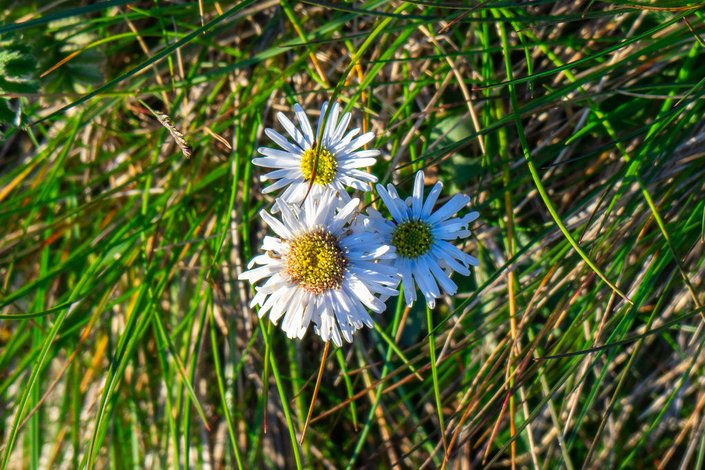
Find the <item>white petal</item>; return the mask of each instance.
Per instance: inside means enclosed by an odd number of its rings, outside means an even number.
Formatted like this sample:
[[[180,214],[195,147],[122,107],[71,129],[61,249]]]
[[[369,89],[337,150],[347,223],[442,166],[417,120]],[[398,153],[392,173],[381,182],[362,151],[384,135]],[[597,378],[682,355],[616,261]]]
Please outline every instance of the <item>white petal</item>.
[[[303,317],[304,311],[308,304],[310,294],[302,289],[299,289],[300,294],[297,298],[295,303],[291,303],[288,308],[281,326],[282,330],[287,333],[287,337],[292,338],[298,337],[300,324]]]
[[[315,139],[317,139],[321,134],[322,136],[321,131],[323,123],[324,118],[328,107],[328,102],[324,102],[321,108],[316,131],[315,135]]]
[[[324,306],[324,313],[321,320],[325,320],[327,328],[327,340],[331,340],[338,347],[342,346],[341,336],[335,320],[335,309],[331,291],[327,291],[322,297]]]
[[[396,265],[398,267],[399,273],[402,278],[402,285],[405,299],[408,306],[411,306],[416,299],[415,286],[411,271],[410,260],[398,257]]]
[[[425,257],[421,256],[416,261],[416,268],[414,271],[415,278],[430,308],[435,308],[435,299],[440,296],[440,292],[434,278],[426,261]]]
[[[297,144],[302,148],[307,148],[311,146],[311,143],[307,141],[303,133],[298,129],[294,125],[289,118],[279,111],[277,114],[277,118],[286,131]]]
[[[367,183],[358,179],[352,177],[344,174],[352,170],[346,170],[345,173],[339,174],[336,178],[340,183],[353,188],[360,191],[366,192],[370,190],[370,188]]]
[[[376,158],[356,158],[352,159],[349,159],[339,164],[338,168],[343,169],[354,169],[362,167],[373,166],[376,162]]]
[[[299,219],[299,210],[295,206],[291,206],[287,204],[280,204],[279,207],[282,215],[282,219],[284,223],[288,226],[294,236],[298,235],[305,231],[306,227]]]
[[[348,285],[351,290],[360,301],[371,310],[377,313],[381,313],[385,310],[386,306],[383,302],[374,296],[365,285],[354,278],[350,278],[348,281]]]
[[[300,176],[302,172],[298,169],[292,168],[285,168],[272,171],[263,175],[265,180],[274,180],[284,178],[294,179]]]
[[[282,297],[280,301],[275,304],[269,314],[269,318],[272,323],[276,325],[281,317],[292,307],[298,308],[301,297],[304,291],[300,288],[296,287],[291,289],[286,298]]]
[[[365,145],[371,141],[375,138],[374,132],[368,132],[356,138],[349,143],[345,148],[347,151],[352,151]]]
[[[339,122],[335,130],[335,131],[331,137],[331,142],[338,142],[343,136],[351,119],[352,115],[348,112],[349,113],[344,113]]]
[[[336,101],[332,106],[331,110],[327,119],[325,123],[324,132],[322,139],[323,145],[327,147],[332,145],[332,135],[335,129],[338,120],[339,112],[339,105]]]
[[[334,217],[333,221],[329,228],[329,230],[332,234],[337,235],[341,232],[343,225],[349,222],[350,218],[358,211],[359,199],[355,198],[350,201],[342,207]]]
[[[344,283],[343,288],[350,304],[352,313],[351,314],[351,320],[356,329],[360,328],[364,325],[372,328],[374,327],[374,323],[364,307],[355,294],[348,283]]]
[[[472,265],[475,258],[461,250],[454,245],[446,241],[439,240],[433,245],[438,245],[447,255],[452,257],[462,262],[465,266]]]
[[[465,238],[470,235],[470,231],[465,228],[467,224],[463,219],[457,218],[447,220],[435,225],[431,230],[434,237],[446,240],[451,240],[459,238]]]
[[[301,154],[304,150],[297,145],[290,142],[283,136],[273,129],[269,128],[265,128],[265,133],[268,137],[283,149],[291,153],[297,154]]]
[[[263,189],[262,192],[264,194],[268,194],[276,191],[284,187],[294,184],[298,181],[303,179],[302,177],[294,179],[286,177],[287,178],[282,178],[268,186]],[[278,208],[278,204],[274,206]],[[273,210],[272,212],[278,212]]]
[[[402,200],[397,192],[396,188],[391,184],[387,184],[387,190],[390,195],[400,214],[402,214],[402,218],[401,221],[405,221],[409,219],[409,209],[406,203]]]
[[[348,149],[348,146],[354,137],[360,132],[360,128],[356,128],[352,130],[336,143],[333,149],[328,149],[335,154],[346,153],[345,150]]]
[[[282,238],[287,240],[292,238],[292,234],[290,230],[280,221],[272,216],[265,210],[260,211],[260,215],[264,220],[272,229],[278,235]]]
[[[271,259],[269,256],[265,255],[258,255],[260,256],[256,256],[247,264],[247,268],[250,269],[255,265],[260,265],[269,264],[271,263]]]
[[[313,134],[311,126],[305,112],[301,106],[297,102],[294,106],[295,113],[299,124],[302,130],[308,146],[312,146],[315,138]]]
[[[475,211],[474,211],[467,214],[463,217],[463,223],[468,224],[479,218],[479,212]]]
[[[262,152],[267,151],[267,153],[280,153],[284,156],[257,157],[252,159],[252,163],[257,166],[269,168],[301,168],[301,163],[300,159],[293,155],[280,150],[265,148],[257,149]]]
[[[348,342],[352,342],[352,335],[356,329],[353,321],[354,317],[352,306],[344,291],[340,290],[333,291],[334,300],[336,304],[335,314],[338,325],[342,333],[343,338]]]
[[[296,204],[301,202],[308,186],[302,176],[300,179],[291,183],[275,202],[272,211],[273,213],[278,212],[278,206],[279,200],[284,201],[291,204]]]
[[[346,153],[344,157],[340,158],[346,160],[352,158],[369,158],[371,157],[376,159],[381,153],[378,149],[371,149],[369,150],[364,150],[350,153]]]
[[[267,264],[241,273],[238,277],[239,280],[248,280],[253,284],[266,277],[268,277],[277,272],[280,268],[276,265],[271,264]]]
[[[281,271],[274,274],[261,286],[256,289],[259,294],[260,292],[266,295],[272,294],[283,288],[294,286],[286,278],[282,276],[283,267]]]
[[[296,336],[299,340],[303,338],[307,330],[310,323],[313,312],[315,308],[315,301],[312,301],[307,304],[299,323],[297,333],[296,331]]]
[[[440,247],[440,243],[445,243],[450,246],[447,242],[438,241],[435,242],[431,252],[436,258],[440,260],[453,270],[463,275],[469,275],[470,273],[466,266],[460,263],[456,259],[455,254]]]
[[[291,295],[296,287],[288,286],[284,286],[279,290],[270,295],[260,308],[257,315],[261,318],[269,311],[271,310],[274,305],[285,305],[286,301],[281,301],[282,297],[288,300]],[[258,292],[258,296],[260,292],[265,292],[261,288]]]
[[[412,214],[415,219],[419,219],[421,216],[423,204],[424,180],[425,182],[423,171],[418,171],[416,175],[415,180],[413,191],[412,206]]]
[[[280,253],[283,248],[282,241],[278,238],[269,236],[265,236],[263,240],[262,247],[262,251],[275,251]]]

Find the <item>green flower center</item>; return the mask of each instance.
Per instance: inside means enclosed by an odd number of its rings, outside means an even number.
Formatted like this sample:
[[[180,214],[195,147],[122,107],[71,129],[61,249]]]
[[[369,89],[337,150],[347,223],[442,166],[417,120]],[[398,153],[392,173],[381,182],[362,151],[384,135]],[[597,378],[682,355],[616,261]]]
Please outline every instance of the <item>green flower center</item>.
[[[348,262],[346,255],[340,247],[337,238],[329,232],[324,230],[315,230],[295,238],[290,244],[289,252],[286,259],[286,272],[292,282],[312,293],[317,295],[329,289],[338,289],[342,284]]]
[[[433,240],[430,227],[428,224],[419,220],[411,220],[400,223],[393,231],[391,242],[395,247],[398,255],[407,258],[417,258],[430,250]]]
[[[325,148],[321,148],[318,156],[318,160],[316,165],[316,157],[317,147],[313,147],[308,149],[303,153],[301,161],[301,169],[305,180],[310,181],[314,175],[314,165],[315,167],[315,176],[314,183],[321,185],[326,185],[331,183],[335,177],[337,166],[337,161],[334,155]]]

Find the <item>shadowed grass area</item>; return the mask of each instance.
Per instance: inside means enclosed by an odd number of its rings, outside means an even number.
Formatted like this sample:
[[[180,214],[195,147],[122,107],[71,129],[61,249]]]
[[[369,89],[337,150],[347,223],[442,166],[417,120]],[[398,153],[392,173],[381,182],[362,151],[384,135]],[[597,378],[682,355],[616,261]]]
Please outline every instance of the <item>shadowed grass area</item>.
[[[444,2],[375,0],[352,3],[305,1],[118,1],[0,2],[0,468],[347,468],[370,467],[671,468],[700,468],[705,462],[704,310],[705,186],[705,12],[696,1],[521,1]],[[302,341],[292,341],[249,306],[251,285],[236,280],[268,231],[257,212],[273,203],[251,161],[260,145],[270,145],[264,127],[282,128],[274,117],[300,103],[315,120],[322,103],[336,99],[354,114],[351,125],[378,135],[368,146],[383,151],[371,172],[410,195],[415,171],[424,168],[428,182],[443,181],[441,202],[462,191],[481,216],[471,226],[474,235],[460,247],[482,261],[469,277],[454,276],[460,291],[428,311],[422,301],[410,309],[393,297],[373,328],[359,331],[353,343],[329,350],[306,438],[300,442],[325,344],[310,331]],[[362,202],[384,208],[369,191]]]

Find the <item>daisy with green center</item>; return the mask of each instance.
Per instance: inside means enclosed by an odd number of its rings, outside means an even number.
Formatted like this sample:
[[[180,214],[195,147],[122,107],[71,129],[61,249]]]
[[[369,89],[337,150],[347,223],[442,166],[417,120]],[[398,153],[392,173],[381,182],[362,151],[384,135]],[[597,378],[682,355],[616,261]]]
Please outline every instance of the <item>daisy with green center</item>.
[[[442,182],[437,182],[431,190],[424,203],[424,174],[420,170],[416,175],[412,196],[405,201],[398,195],[394,186],[390,184],[387,189],[377,184],[377,191],[394,220],[388,220],[372,208],[368,209],[369,218],[362,221],[359,231],[372,231],[380,234],[384,241],[396,249],[396,258],[391,261],[402,280],[404,294],[407,305],[411,306],[416,299],[416,285],[421,290],[429,307],[433,308],[442,291],[449,295],[456,294],[457,286],[449,277],[454,271],[464,275],[470,275],[469,267],[479,265],[478,259],[462,251],[448,241],[470,236],[467,226],[479,216],[479,212],[471,212],[461,218],[453,217],[457,212],[468,204],[470,200],[468,196],[460,194],[454,196],[440,208],[433,213],[433,208],[442,189]]]
[[[358,136],[360,129],[356,128],[346,133],[351,117],[350,113],[340,114],[341,109],[337,102],[333,104],[327,120],[324,121],[328,104],[324,103],[321,110],[315,135],[304,110],[296,103],[294,109],[299,128],[281,112],[277,114],[277,118],[292,141],[271,128],[264,129],[266,134],[280,149],[261,147],[257,151],[264,156],[252,159],[254,165],[275,169],[262,177],[266,180],[276,181],[264,189],[263,194],[286,188],[280,197],[284,202],[295,203],[303,201],[307,194],[315,198],[327,190],[332,190],[340,195],[344,203],[350,200],[344,188],[349,187],[362,191],[369,191],[369,184],[377,181],[377,177],[358,169],[375,164],[379,150],[358,150],[375,138],[372,131]],[[320,141],[316,140],[321,135]]]
[[[331,341],[340,347],[343,339],[351,343],[354,333],[365,325],[372,328],[373,322],[366,309],[379,313],[383,312],[386,306],[379,296],[399,295],[396,289],[399,280],[392,265],[377,262],[395,257],[393,249],[382,241],[378,233],[353,232],[350,227],[351,222],[358,214],[359,199],[353,199],[338,209],[338,197],[332,192],[326,192],[318,198],[307,198],[301,206],[288,204],[278,199],[277,203],[283,218],[277,219],[264,210],[260,214],[278,237],[265,236],[261,249],[266,253],[254,258],[239,278],[255,284],[266,281],[255,287],[256,294],[250,306],[260,305],[259,317],[269,314],[270,320],[276,324],[281,320],[281,327],[290,338],[302,338],[311,324],[324,341]]]

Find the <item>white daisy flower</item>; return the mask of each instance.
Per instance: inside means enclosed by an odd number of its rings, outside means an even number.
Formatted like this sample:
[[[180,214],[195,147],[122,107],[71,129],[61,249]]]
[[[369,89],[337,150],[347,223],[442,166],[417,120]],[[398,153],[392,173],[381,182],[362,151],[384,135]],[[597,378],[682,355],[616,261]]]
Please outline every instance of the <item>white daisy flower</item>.
[[[279,201],[281,220],[275,218],[266,211],[261,211],[261,216],[279,237],[265,236],[261,249],[267,253],[255,257],[239,278],[255,284],[264,279],[264,283],[255,287],[256,293],[250,306],[260,305],[259,316],[267,314],[275,325],[282,318],[281,327],[290,338],[303,338],[311,321],[315,331],[325,342],[332,340],[335,345],[342,346],[341,337],[350,343],[354,333],[364,325],[372,328],[373,322],[366,309],[381,314],[386,306],[379,296],[399,295],[396,289],[399,281],[394,267],[376,261],[395,257],[394,250],[382,241],[378,233],[351,232],[350,222],[358,213],[359,199],[353,199],[338,210],[337,194],[326,192],[319,198],[307,198],[301,206],[292,205]]]
[[[315,135],[303,108],[296,103],[294,109],[299,129],[281,112],[277,113],[277,118],[293,142],[269,127],[264,131],[281,149],[261,147],[257,151],[264,156],[252,159],[254,165],[276,169],[262,176],[266,180],[276,180],[262,192],[269,193],[286,187],[280,198],[287,203],[298,203],[302,201],[311,187],[309,196],[315,198],[328,189],[340,194],[343,203],[351,200],[344,188],[349,187],[362,191],[370,190],[368,183],[373,183],[377,181],[376,177],[357,168],[374,165],[380,150],[357,150],[374,139],[374,133],[370,132],[358,136],[360,129],[356,128],[346,133],[351,117],[350,112],[340,116],[341,107],[334,103],[324,126],[324,121],[328,103],[324,103],[321,110]],[[320,142],[315,142],[323,124],[323,133]],[[318,162],[314,161],[318,151]],[[314,185],[309,185],[313,177]]]
[[[368,209],[369,218],[363,222],[366,230],[380,233],[385,243],[392,245],[396,250],[396,257],[392,262],[402,280],[404,294],[407,305],[411,306],[416,299],[416,285],[420,288],[429,307],[433,308],[442,291],[449,295],[455,294],[458,286],[449,278],[453,271],[466,275],[470,275],[469,266],[480,265],[476,258],[460,250],[448,241],[469,236],[468,224],[478,218],[479,212],[471,212],[461,218],[451,217],[468,204],[470,199],[467,195],[457,194],[436,211],[432,212],[442,188],[442,182],[436,182],[424,203],[424,173],[420,170],[416,175],[412,197],[402,200],[393,185],[389,184],[386,189],[377,184],[377,191],[394,219],[389,221],[372,208]]]

